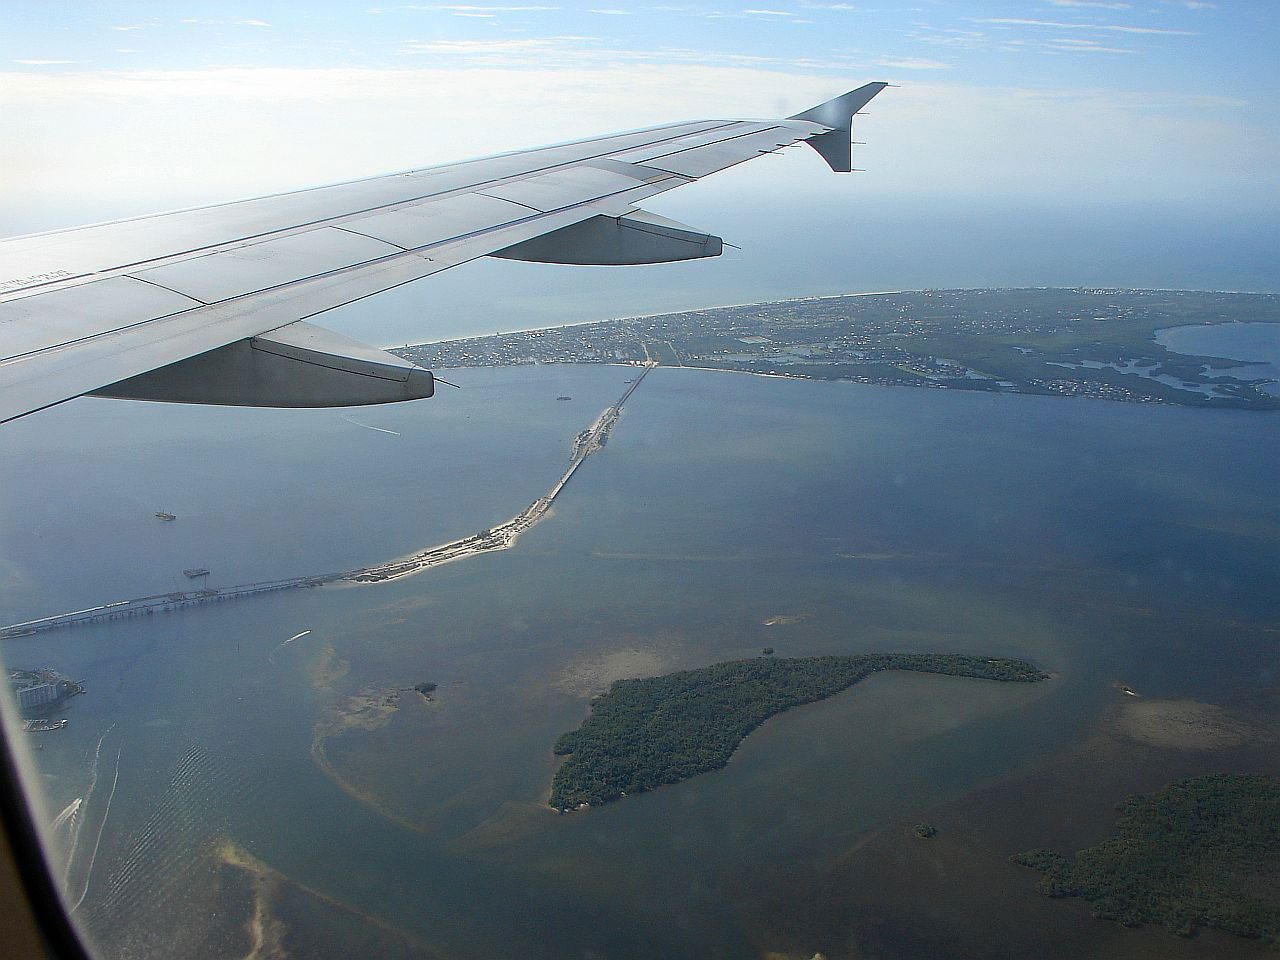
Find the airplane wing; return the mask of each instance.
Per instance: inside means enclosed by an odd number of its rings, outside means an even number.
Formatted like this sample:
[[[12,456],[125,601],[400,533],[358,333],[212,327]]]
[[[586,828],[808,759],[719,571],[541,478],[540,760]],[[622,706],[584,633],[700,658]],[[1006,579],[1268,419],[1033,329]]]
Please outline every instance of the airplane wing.
[[[797,142],[808,142],[836,172],[849,172],[851,118],[887,85],[874,82],[784,120],[688,122],[237,202],[0,241],[0,423],[82,395],[203,403],[270,406],[330,406],[388,402],[432,396],[435,381],[429,371],[312,323],[324,312],[483,256],[557,263],[620,265],[677,261],[721,254],[721,239],[644,212],[636,205],[657,194]]]

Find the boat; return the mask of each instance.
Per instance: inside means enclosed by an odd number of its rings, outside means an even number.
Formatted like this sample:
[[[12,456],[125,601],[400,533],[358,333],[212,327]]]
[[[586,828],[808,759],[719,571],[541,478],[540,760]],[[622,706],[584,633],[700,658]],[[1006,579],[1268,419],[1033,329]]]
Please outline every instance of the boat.
[[[211,571],[207,568],[200,567],[202,568],[195,568],[183,569],[183,575],[191,579],[208,576]]]
[[[176,515],[163,511],[159,511],[154,514],[156,518],[166,522],[173,521],[177,519]]]

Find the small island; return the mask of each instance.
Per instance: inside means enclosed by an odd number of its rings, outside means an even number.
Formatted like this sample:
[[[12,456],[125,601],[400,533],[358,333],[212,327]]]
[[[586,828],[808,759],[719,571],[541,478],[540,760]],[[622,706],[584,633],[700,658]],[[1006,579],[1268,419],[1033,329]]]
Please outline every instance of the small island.
[[[1121,805],[1117,836],[1068,857],[1041,848],[1012,856],[1013,862],[1044,872],[1037,891],[1052,897],[1078,897],[1092,902],[1094,916],[1132,926],[1155,922],[1182,936],[1191,936],[1201,927],[1213,927],[1236,935],[1280,945],[1280,907],[1273,894],[1280,885],[1280,778],[1249,775],[1209,775],[1170,784],[1152,796],[1134,796]]]
[[[1026,661],[950,654],[865,654],[800,658],[764,657],[727,662],[651,678],[619,680],[591,703],[591,712],[580,728],[559,737],[553,752],[570,757],[554,776],[549,804],[560,811],[598,805],[724,767],[742,740],[768,718],[792,707],[821,700],[844,690],[873,673],[894,669],[1009,682],[1037,682],[1049,676]]]

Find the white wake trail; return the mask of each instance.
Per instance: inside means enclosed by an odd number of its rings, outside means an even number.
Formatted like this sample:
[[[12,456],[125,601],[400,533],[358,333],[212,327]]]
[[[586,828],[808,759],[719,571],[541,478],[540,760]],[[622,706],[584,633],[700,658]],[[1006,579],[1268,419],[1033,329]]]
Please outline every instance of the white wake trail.
[[[292,636],[279,644],[273,649],[269,655],[269,659],[274,664],[274,654],[284,646],[310,634],[312,630],[308,629]]]
[[[94,866],[109,813],[110,808],[118,782],[121,751],[118,751],[116,767],[112,786],[103,815],[95,843],[86,872],[85,884],[79,899],[67,912],[72,913],[80,907],[87,895],[91,880]]]
[[[69,893],[70,874],[75,858],[78,847],[79,832],[83,822],[80,818],[74,818],[69,829],[68,848],[68,857],[63,876],[63,887],[64,893]],[[114,723],[103,732],[96,746],[89,784],[83,799],[85,806],[90,801],[97,784],[100,753],[105,738],[115,726]],[[77,804],[77,813],[81,805]]]
[[[388,429],[379,427],[364,423],[353,418],[343,415],[341,419],[354,425],[367,429],[395,436],[401,436],[401,433]]]

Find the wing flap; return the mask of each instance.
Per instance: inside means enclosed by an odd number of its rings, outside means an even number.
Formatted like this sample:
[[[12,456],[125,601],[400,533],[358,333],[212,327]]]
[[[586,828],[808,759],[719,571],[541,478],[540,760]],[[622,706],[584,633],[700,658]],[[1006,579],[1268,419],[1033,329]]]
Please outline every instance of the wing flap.
[[[309,323],[297,322],[267,334],[241,340],[194,357],[188,358],[94,391],[92,395],[116,398],[249,406],[302,407],[361,405],[427,398],[434,394],[434,379],[430,371],[378,349]]]
[[[723,241],[718,237],[695,231],[677,222],[642,211],[636,211],[623,217],[600,215],[494,252],[491,257],[560,264],[593,265],[629,265],[674,262],[722,255]]]

